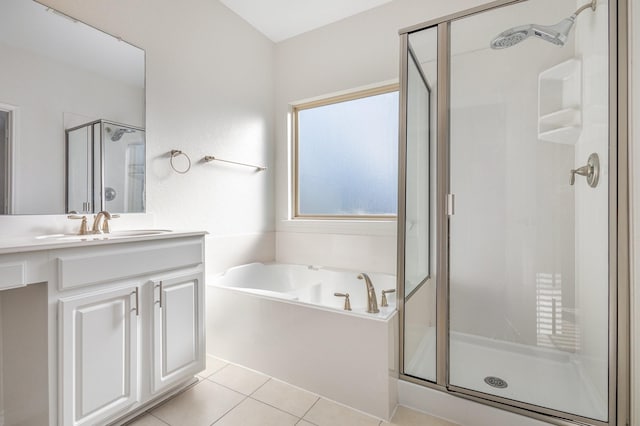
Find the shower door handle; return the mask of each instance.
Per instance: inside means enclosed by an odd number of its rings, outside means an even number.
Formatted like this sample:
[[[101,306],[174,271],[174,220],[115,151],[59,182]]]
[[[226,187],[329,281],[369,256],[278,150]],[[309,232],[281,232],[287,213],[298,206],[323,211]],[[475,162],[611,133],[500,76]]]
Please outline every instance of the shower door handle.
[[[600,170],[598,154],[592,153],[589,157],[586,165],[570,171],[570,185],[575,185],[575,175],[577,174],[586,177],[588,185],[593,188],[597,186],[599,179]]]

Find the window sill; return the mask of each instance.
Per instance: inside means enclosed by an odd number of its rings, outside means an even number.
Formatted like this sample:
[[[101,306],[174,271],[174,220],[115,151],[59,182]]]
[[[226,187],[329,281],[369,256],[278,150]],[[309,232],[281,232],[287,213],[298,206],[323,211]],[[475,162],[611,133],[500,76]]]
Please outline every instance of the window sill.
[[[336,234],[367,235],[390,236],[395,236],[397,232],[397,222],[395,218],[377,219],[373,220],[357,219],[330,219],[326,220],[316,219],[292,219],[280,220],[277,225],[277,232],[290,232],[313,233]]]

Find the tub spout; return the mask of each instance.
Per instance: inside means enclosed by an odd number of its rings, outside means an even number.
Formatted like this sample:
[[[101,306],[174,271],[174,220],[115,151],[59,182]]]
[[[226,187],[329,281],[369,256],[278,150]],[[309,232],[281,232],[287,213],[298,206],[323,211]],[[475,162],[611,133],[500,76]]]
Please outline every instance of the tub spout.
[[[367,290],[367,313],[378,313],[379,311],[374,287],[369,276],[365,273],[360,273],[357,278],[365,281],[366,286]]]

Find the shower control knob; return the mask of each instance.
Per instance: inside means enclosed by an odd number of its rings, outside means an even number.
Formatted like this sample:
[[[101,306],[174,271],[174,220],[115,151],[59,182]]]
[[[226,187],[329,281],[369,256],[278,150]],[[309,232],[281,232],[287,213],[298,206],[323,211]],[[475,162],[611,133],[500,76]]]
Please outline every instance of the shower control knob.
[[[599,162],[599,158],[597,153],[592,153],[589,157],[586,165],[570,171],[570,185],[575,185],[575,174],[585,176],[588,184],[590,187],[594,188],[598,185],[600,169]]]

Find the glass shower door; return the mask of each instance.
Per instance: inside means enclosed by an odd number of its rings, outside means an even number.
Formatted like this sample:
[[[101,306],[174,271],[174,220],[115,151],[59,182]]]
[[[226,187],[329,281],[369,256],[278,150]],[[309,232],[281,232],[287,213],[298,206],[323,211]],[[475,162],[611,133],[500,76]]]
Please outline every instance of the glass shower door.
[[[586,10],[575,19],[574,27],[561,47],[537,34],[524,41],[518,31],[532,23],[548,25],[560,22],[576,10],[576,0],[531,0],[477,14],[450,23],[450,191],[455,200],[455,209],[449,220],[449,263],[450,273],[449,388],[474,395],[496,397],[580,416],[603,421],[608,419],[609,218],[608,213],[608,18],[606,5],[599,1],[597,10]],[[498,49],[489,46],[494,38]]]
[[[403,154],[405,167],[404,192],[401,197],[404,207],[399,213],[404,213],[404,242],[401,257],[404,261],[404,267],[401,272],[404,284],[405,306],[403,319],[404,323],[403,358],[404,374],[436,383],[436,353],[437,355],[435,253],[431,246],[434,242],[432,232],[434,219],[432,195],[435,187],[434,173],[436,121],[435,116],[437,68],[437,29],[433,27],[410,35],[406,52],[406,134]]]

